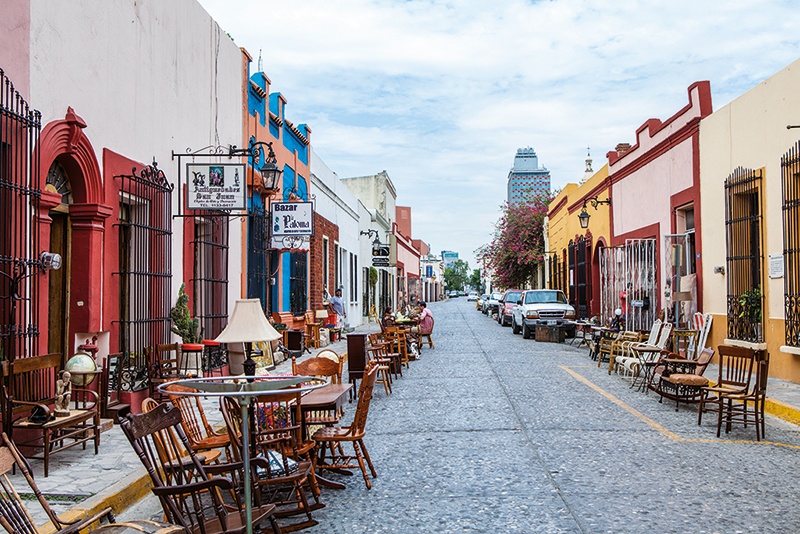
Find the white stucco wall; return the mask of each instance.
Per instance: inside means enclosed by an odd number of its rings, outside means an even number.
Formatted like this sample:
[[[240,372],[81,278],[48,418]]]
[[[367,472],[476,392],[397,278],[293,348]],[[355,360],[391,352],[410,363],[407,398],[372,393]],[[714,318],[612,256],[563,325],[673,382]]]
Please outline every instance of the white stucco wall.
[[[177,181],[177,160],[171,160],[171,152],[185,152],[188,147],[195,150],[211,145],[242,145],[243,107],[242,52],[195,0],[146,1],[124,0],[105,0],[100,7],[95,0],[31,0],[31,103],[42,112],[42,124],[63,119],[69,105],[88,123],[84,132],[93,146],[102,171],[102,149],[106,148],[147,165],[155,159],[170,181]],[[242,243],[241,225],[232,221],[230,227],[229,282],[229,310],[241,293]],[[183,225],[176,219],[173,224],[173,296],[182,282],[182,259]],[[173,213],[177,214],[177,194],[173,193]],[[117,199],[106,199],[106,204],[113,204]]]
[[[352,192],[342,183],[338,177],[312,149],[310,167],[312,175],[310,193],[315,196],[315,209],[318,214],[339,227],[339,234],[338,246],[348,252],[346,261],[342,262],[343,297],[347,303],[347,314],[346,323],[350,326],[357,326],[362,323],[361,304],[361,290],[362,278],[361,269],[364,261],[360,251],[358,205],[358,200]],[[350,276],[349,253],[353,253],[356,257],[356,289],[354,293],[350,291]]]

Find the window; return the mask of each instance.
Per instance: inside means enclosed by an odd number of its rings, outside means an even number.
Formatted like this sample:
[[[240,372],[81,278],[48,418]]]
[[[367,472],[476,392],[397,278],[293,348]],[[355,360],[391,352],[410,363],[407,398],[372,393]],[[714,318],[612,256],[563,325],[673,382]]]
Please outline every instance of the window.
[[[328,291],[332,296],[333,294],[332,288],[329,288],[330,281],[329,274],[330,276],[329,265],[329,241],[327,237],[323,237],[323,279],[324,289]]]
[[[220,215],[216,213],[207,212],[203,215],[195,215],[194,220],[194,307],[193,311],[202,329],[202,338],[213,339],[219,335],[227,324],[228,314],[228,286],[229,220],[227,215]]]
[[[119,333],[119,351],[123,353],[123,366],[129,369],[121,385],[123,390],[130,391],[140,390],[146,387],[146,363],[143,356],[145,347],[168,343],[170,339],[170,313],[172,298],[171,277],[172,235],[171,194],[174,187],[167,182],[163,172],[152,167],[146,167],[137,175],[124,175],[115,177],[120,181],[120,206],[117,227],[119,238],[119,267],[118,271],[120,298]]]
[[[269,292],[271,287],[269,282],[270,276],[270,266],[269,227],[269,213],[262,205],[253,203],[248,214],[247,283],[247,298],[259,298],[264,311],[269,312],[271,301]]]
[[[761,170],[747,170],[739,167],[725,180],[725,210],[727,265],[727,308],[728,338],[752,342],[759,342],[763,341],[762,326],[762,312],[763,298],[761,294],[762,282],[761,190],[762,176]]]
[[[334,244],[334,289],[341,286],[340,258],[339,244]]]
[[[782,158],[783,230],[783,251],[785,295],[785,342],[786,346],[800,347],[800,141]]]
[[[358,271],[357,258],[352,252],[349,255],[350,263],[350,300],[351,304],[357,303],[357,290],[358,286],[357,281],[357,275]]]
[[[290,311],[295,316],[302,316],[306,310],[307,292],[306,294],[307,278],[307,257],[305,252],[290,252]]]

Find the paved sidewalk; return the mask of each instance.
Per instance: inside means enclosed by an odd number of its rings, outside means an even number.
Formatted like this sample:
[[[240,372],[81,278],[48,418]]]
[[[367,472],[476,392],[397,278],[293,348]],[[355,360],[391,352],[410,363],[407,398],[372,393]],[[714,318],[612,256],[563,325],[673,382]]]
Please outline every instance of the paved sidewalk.
[[[339,478],[349,486],[345,491],[324,491],[325,508],[314,513],[322,532],[663,532],[787,532],[800,530],[791,471],[800,443],[798,428],[770,418],[766,436],[780,445],[750,444],[755,432],[740,429],[718,441],[711,421],[698,428],[693,405],[674,412],[674,406],[630,390],[626,381],[596,368],[582,348],[525,341],[483,316],[461,298],[430,305],[436,319],[435,350],[428,349],[395,384],[391,397],[377,387],[370,413],[366,443],[379,475],[368,492],[359,475]],[[124,519],[161,514],[147,487],[148,478],[118,427],[102,435],[100,455],[75,449],[53,456],[50,477],[41,477],[41,462],[32,462],[42,492],[87,497],[84,501],[55,508],[77,516],[111,504]],[[771,379],[768,394],[800,420],[800,385]],[[222,422],[214,400],[208,399],[206,414],[218,424]],[[346,352],[345,340],[328,346],[339,353]],[[736,521],[725,523],[718,515],[727,509]],[[286,361],[276,372],[291,372],[291,363]],[[378,331],[373,323],[356,331]],[[25,489],[24,480],[16,479],[16,488]],[[354,404],[346,406],[348,418],[355,410]],[[136,508],[122,512],[145,496]],[[772,510],[780,516],[765,517]]]

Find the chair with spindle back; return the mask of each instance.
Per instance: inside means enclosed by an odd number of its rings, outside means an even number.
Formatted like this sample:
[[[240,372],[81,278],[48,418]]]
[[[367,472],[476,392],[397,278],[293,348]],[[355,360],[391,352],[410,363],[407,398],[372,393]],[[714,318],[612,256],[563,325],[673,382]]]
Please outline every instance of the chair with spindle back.
[[[331,384],[342,384],[342,372],[344,359],[331,350],[326,350],[321,352],[315,357],[309,358],[301,362],[297,362],[296,357],[292,355],[292,374],[300,376],[306,376],[329,379]],[[306,426],[331,425],[338,423],[344,413],[343,408],[338,411],[310,411],[306,413],[305,420]],[[336,355],[336,360],[325,356],[325,354]]]
[[[50,520],[57,534],[72,534],[77,533],[95,522],[105,519],[110,523],[114,523],[115,519],[112,509],[108,507],[86,518],[73,521],[62,520],[51,508],[36,484],[30,472],[29,466],[9,437],[3,432],[0,447],[0,524],[11,534],[40,534],[24,503],[10,481],[8,474],[14,467],[23,474],[30,488]]]
[[[99,450],[100,436],[99,427],[100,413],[97,393],[89,389],[72,386],[70,414],[56,417],[54,413],[57,382],[60,377],[61,355],[56,353],[17,359],[3,366],[8,383],[3,386],[4,416],[4,426],[12,441],[14,429],[24,429],[32,432],[33,436],[23,441],[14,440],[18,446],[42,449],[42,456],[30,456],[44,461],[44,476],[48,477],[50,455],[81,444],[85,450],[88,441],[94,440],[95,455]]]
[[[228,434],[217,432],[208,422],[199,397],[186,395],[186,393],[194,393],[196,390],[175,384],[165,386],[167,395],[172,404],[180,409],[182,418],[181,423],[194,451],[199,452],[208,451],[216,449],[225,449],[227,459],[231,459],[230,450],[231,443]]]

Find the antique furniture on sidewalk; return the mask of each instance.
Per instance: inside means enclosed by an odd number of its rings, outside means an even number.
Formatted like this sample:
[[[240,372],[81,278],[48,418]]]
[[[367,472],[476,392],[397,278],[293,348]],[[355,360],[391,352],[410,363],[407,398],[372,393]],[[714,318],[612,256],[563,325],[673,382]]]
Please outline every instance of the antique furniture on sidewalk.
[[[368,413],[378,369],[375,364],[366,369],[359,391],[357,408],[351,425],[342,427],[324,427],[316,431],[312,438],[318,444],[319,448],[316,469],[321,470],[361,469],[367,488],[371,489],[371,485],[365,464],[365,459],[373,478],[378,477],[363,441]],[[342,448],[342,442],[351,442],[354,450],[354,455],[345,455]],[[326,462],[326,453],[330,453],[329,462]]]
[[[268,504],[253,507],[250,500],[251,486],[249,482],[249,457],[245,464],[226,464],[217,468],[215,472],[228,472],[231,479],[221,477],[211,478],[200,460],[193,451],[183,431],[180,409],[161,404],[149,412],[131,416],[121,423],[122,430],[147,471],[153,484],[152,491],[158,497],[167,521],[182,526],[187,533],[218,534],[236,534],[251,533],[254,525],[269,521],[275,534],[279,534],[280,530],[274,516],[275,506]],[[175,433],[189,455],[192,467],[188,470],[183,462],[162,463],[158,453],[156,437],[165,430]],[[234,502],[230,504],[223,502],[222,492],[232,496]],[[238,471],[244,467],[248,472],[242,479],[238,478]],[[244,499],[240,492],[240,485],[245,489]]]
[[[76,534],[93,523],[105,519],[112,524],[116,521],[111,507],[106,508],[88,517],[72,522],[62,521],[51,508],[36,484],[26,462],[14,444],[5,433],[2,433],[2,443],[0,447],[0,523],[9,533],[18,534],[39,534],[39,530],[35,524],[20,496],[9,480],[8,473],[14,468],[19,470],[24,476],[30,488],[55,528],[57,534]]]
[[[676,411],[678,411],[680,402],[698,402],[702,388],[708,385],[709,380],[703,375],[714,354],[714,350],[709,348],[703,351],[697,360],[686,359],[676,354],[671,354],[659,361],[663,367],[658,374],[657,391],[661,396],[660,403],[664,397],[676,400]]]
[[[698,414],[698,426],[702,421],[702,415],[706,412],[716,412],[718,417],[717,428],[717,437],[720,437],[721,428],[723,419],[726,419],[726,432],[730,430],[731,416],[731,405],[735,397],[747,394],[756,360],[757,351],[753,349],[726,345],[720,345],[718,349],[720,356],[718,379],[713,387],[703,387],[701,393]]]
[[[56,400],[56,390],[61,364],[61,353],[15,359],[12,364],[4,363],[3,370],[9,384],[2,387],[5,406],[5,421],[13,422],[6,426],[10,438],[19,446],[42,450],[42,456],[31,457],[44,460],[44,476],[48,477],[50,455],[81,444],[85,450],[88,441],[94,441],[94,453],[98,454],[100,439],[99,423],[100,419],[98,397],[97,393],[88,389],[72,387],[69,415],[57,416],[53,413]],[[29,437],[15,440],[12,433],[15,429],[28,431]]]

